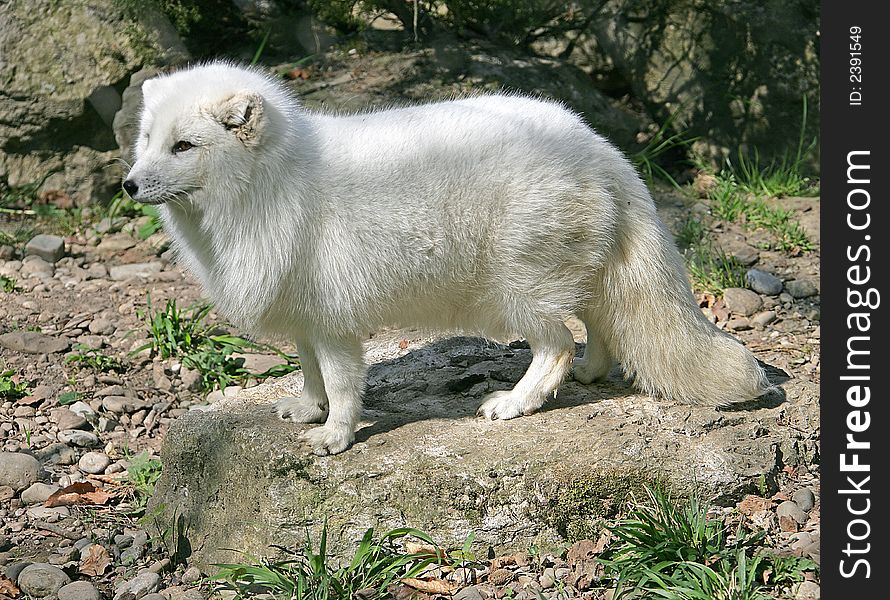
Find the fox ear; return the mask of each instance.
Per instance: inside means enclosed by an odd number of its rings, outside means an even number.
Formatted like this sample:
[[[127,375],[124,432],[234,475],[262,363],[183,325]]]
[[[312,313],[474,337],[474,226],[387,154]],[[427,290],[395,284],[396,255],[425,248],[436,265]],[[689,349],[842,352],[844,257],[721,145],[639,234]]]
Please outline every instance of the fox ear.
[[[239,92],[220,101],[211,106],[209,111],[213,118],[227,129],[233,132],[239,140],[247,146],[256,145],[266,121],[264,117],[264,101],[261,95],[254,92]]]

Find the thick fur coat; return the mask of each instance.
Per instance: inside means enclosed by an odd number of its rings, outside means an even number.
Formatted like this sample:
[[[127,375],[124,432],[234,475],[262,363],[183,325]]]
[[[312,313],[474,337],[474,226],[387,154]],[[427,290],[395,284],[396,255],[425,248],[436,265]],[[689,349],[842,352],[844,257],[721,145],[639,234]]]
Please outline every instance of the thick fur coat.
[[[123,186],[137,202],[159,204],[163,222],[186,266],[198,277],[218,309],[235,323],[259,335],[294,340],[300,353],[306,383],[301,397],[279,400],[279,414],[294,421],[324,423],[303,434],[317,454],[339,453],[351,445],[360,412],[365,373],[361,340],[378,327],[395,324],[474,332],[493,337],[525,336],[534,360],[514,389],[489,395],[479,412],[490,419],[509,419],[537,411],[572,369],[575,347],[564,320],[574,315],[585,323],[589,339],[583,356],[574,359],[574,377],[586,384],[606,374],[617,360],[642,391],[685,402],[718,405],[752,399],[770,389],[765,374],[742,344],[709,323],[694,302],[680,256],[639,176],[620,152],[561,104],[515,95],[488,95],[411,107],[337,116],[306,111],[282,83],[255,70],[217,62],[146,80],[136,160]]]

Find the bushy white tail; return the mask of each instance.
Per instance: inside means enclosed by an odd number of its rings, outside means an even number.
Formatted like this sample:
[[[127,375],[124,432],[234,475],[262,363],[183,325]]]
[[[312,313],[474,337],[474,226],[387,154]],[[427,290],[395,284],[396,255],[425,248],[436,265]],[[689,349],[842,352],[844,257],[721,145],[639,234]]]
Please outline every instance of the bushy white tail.
[[[635,377],[635,385],[646,393],[695,404],[721,405],[754,399],[772,389],[765,374],[754,357],[740,342],[718,329],[704,317],[691,292],[682,259],[665,227],[658,219],[648,194],[641,182],[625,202],[628,217],[620,228],[613,255],[597,279],[593,302],[581,316],[588,329],[588,352],[575,368],[582,380],[604,375],[614,358],[621,362],[627,375]]]

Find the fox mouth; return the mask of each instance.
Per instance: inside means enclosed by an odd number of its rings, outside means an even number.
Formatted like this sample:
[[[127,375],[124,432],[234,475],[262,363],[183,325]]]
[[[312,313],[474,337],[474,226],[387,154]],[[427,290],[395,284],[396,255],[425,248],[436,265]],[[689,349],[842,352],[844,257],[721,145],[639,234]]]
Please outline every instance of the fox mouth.
[[[175,191],[167,191],[160,193],[150,194],[140,193],[140,187],[129,179],[123,183],[123,189],[129,198],[136,202],[146,205],[162,205],[170,202],[179,203],[189,200],[191,195],[201,189],[197,186]]]

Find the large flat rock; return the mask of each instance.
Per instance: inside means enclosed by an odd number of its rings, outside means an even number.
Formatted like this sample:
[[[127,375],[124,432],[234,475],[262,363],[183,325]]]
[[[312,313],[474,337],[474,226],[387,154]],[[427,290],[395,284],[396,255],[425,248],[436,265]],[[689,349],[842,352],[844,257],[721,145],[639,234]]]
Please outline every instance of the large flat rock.
[[[361,538],[367,528],[385,529],[409,525],[426,530],[442,543],[460,545],[471,531],[478,543],[491,545],[498,551],[525,549],[533,542],[543,548],[596,534],[604,517],[614,516],[628,497],[646,482],[663,482],[681,494],[694,492],[727,504],[744,493],[771,486],[784,461],[815,452],[818,423],[817,393],[811,384],[793,379],[784,385],[788,396],[730,412],[675,404],[636,394],[615,370],[607,381],[587,386],[568,380],[540,414],[508,421],[487,421],[474,416],[485,392],[512,387],[531,359],[523,344],[508,346],[473,338],[431,338],[398,329],[375,337],[367,343],[371,366],[363,418],[354,448],[333,457],[315,457],[297,439],[306,427],[277,419],[271,402],[279,396],[300,394],[303,376],[298,372],[221,401],[205,412],[194,411],[180,418],[169,431],[162,450],[163,474],[152,503],[162,529],[174,525],[196,565],[245,560],[245,555],[272,556],[278,552],[271,545],[299,546],[327,520],[334,555]]]

